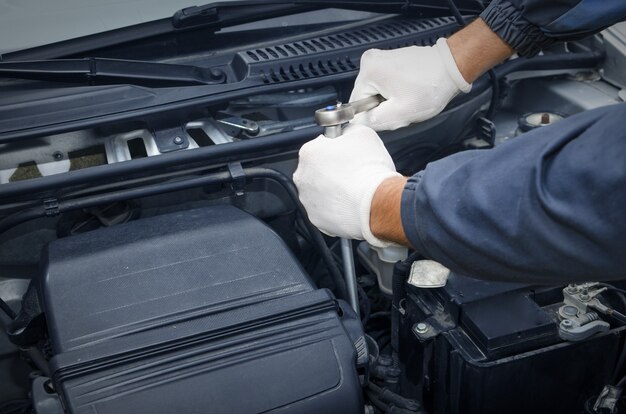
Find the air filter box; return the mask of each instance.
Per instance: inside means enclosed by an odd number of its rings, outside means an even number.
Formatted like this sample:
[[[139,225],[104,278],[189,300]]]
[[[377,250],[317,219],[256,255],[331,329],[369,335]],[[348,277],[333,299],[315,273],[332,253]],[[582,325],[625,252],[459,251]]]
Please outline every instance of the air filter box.
[[[363,335],[353,313],[326,290],[317,290],[279,237],[259,220],[231,206],[219,206],[148,218],[55,241],[49,245],[41,288],[53,355],[50,365],[55,386],[67,411],[74,413],[189,413],[330,412],[359,413],[363,408],[357,364],[366,365],[367,355],[363,343]]]

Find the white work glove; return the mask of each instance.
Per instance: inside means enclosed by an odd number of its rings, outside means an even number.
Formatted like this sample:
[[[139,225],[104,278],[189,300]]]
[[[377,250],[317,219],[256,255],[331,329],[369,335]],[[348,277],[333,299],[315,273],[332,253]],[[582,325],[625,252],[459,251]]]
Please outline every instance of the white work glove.
[[[401,175],[397,173],[392,159],[377,134],[370,128],[359,125],[351,125],[346,128],[341,136],[336,138],[328,138],[322,135],[302,146],[299,155],[299,164],[292,178],[299,191],[299,197],[307,212],[311,222],[327,235],[353,239],[365,240],[373,246],[384,247],[392,245],[375,237],[370,230],[370,209],[374,193],[382,181],[388,178]]]
[[[351,122],[368,126],[378,131],[393,130],[429,119],[440,113],[453,97],[460,92],[469,92],[472,86],[465,81],[458,68],[448,46],[445,38],[440,38],[434,46],[422,47],[415,46],[385,51],[377,49],[369,49],[361,56],[361,65],[350,100],[354,101],[378,94],[382,95],[387,100],[374,109],[357,115]]]

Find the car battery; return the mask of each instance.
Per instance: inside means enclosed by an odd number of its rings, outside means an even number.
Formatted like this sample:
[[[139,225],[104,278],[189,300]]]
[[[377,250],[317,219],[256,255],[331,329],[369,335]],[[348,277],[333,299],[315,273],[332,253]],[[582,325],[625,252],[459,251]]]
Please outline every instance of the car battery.
[[[577,342],[563,341],[558,334],[557,310],[563,303],[562,287],[536,287],[520,284],[488,282],[451,274],[445,287],[434,289],[419,289],[408,285],[400,331],[400,358],[405,368],[402,384],[402,394],[423,400],[430,414],[450,413],[475,414],[502,413],[579,413],[585,403],[599,393],[603,386],[610,383],[621,346],[622,328],[616,328]]]

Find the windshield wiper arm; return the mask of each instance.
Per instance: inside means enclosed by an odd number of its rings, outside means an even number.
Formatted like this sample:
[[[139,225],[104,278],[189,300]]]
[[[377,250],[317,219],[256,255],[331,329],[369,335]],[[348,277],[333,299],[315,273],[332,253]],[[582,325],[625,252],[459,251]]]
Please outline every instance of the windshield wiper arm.
[[[392,14],[406,14],[418,17],[439,17],[451,14],[446,1],[438,0],[262,0],[239,0],[213,3],[201,6],[195,6],[179,10],[172,17],[139,24],[41,46],[0,55],[0,61],[17,61],[35,59],[46,59],[87,54],[91,51],[106,48],[120,44],[172,33],[190,30],[206,30],[214,32],[226,27],[323,8],[334,8]],[[484,8],[479,0],[455,0],[457,8],[464,14],[477,14]]]
[[[172,26],[178,29],[194,27],[213,27],[220,28],[235,24],[239,24],[271,17],[303,11],[324,8],[335,8],[384,13],[414,13],[428,16],[450,14],[449,6],[440,0],[282,0],[242,0],[244,1],[211,3],[201,6],[194,6],[182,9],[176,12],[172,18]],[[482,5],[476,0],[459,0],[456,7],[463,13],[475,14],[482,11]]]
[[[263,1],[249,0],[212,3],[209,7],[192,7],[180,10],[171,17],[133,25],[31,48],[7,53],[0,55],[0,62],[19,61],[37,59],[52,59],[87,54],[95,50],[103,49],[120,44],[190,30],[205,29],[214,32],[224,27],[275,17],[288,15],[314,9],[310,6],[298,6],[291,2],[281,2],[277,4],[271,1],[265,5]]]
[[[270,1],[245,0],[241,1],[219,2],[200,6],[192,6],[179,10],[172,16],[171,21],[173,28],[178,29],[182,29],[196,27],[210,27],[218,29],[232,25],[242,24],[274,17],[280,17],[286,15],[310,10],[314,8],[306,4],[299,4],[293,1]]]
[[[37,80],[57,82],[82,83],[90,85],[127,84],[155,87],[185,86],[223,83],[225,79],[224,73],[218,70],[193,66],[141,61],[98,58],[50,60],[6,62],[0,62],[0,78],[7,78]]]

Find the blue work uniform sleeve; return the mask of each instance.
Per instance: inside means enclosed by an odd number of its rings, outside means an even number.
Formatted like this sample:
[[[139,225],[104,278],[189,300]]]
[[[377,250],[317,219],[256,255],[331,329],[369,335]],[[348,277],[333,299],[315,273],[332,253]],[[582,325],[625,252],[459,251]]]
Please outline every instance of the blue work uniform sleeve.
[[[620,0],[494,0],[487,7],[480,16],[493,31],[497,34],[522,56],[532,56],[543,48],[557,40],[570,40],[590,35],[626,18],[626,1]]]
[[[402,196],[401,213],[404,232],[417,251],[458,273],[481,279],[546,284],[619,279],[626,278],[626,103],[587,112],[522,135],[493,149],[461,152],[429,164],[424,170],[409,179]]]

